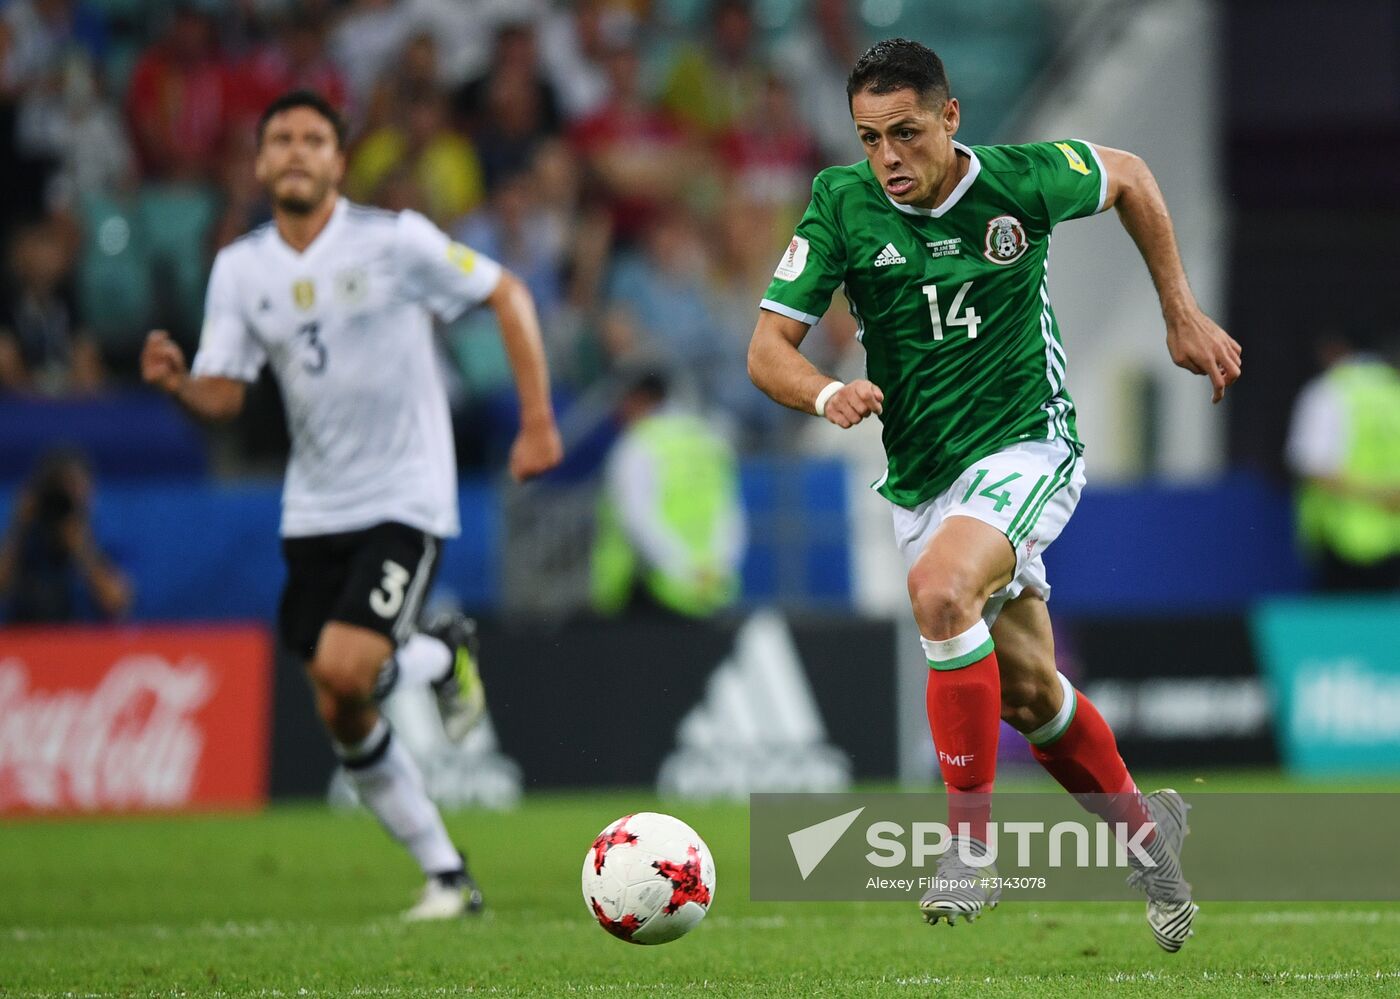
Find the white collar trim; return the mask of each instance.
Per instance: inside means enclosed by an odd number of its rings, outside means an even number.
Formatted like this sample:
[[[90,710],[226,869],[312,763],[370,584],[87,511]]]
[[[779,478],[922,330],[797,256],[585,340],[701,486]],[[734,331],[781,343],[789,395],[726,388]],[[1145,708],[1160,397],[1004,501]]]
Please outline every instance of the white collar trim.
[[[347,200],[343,195],[336,198],[336,203],[331,214],[323,228],[303,250],[298,251],[288,243],[277,228],[274,220],[272,230],[277,242],[283,250],[299,261],[307,259],[317,248],[328,242],[326,238],[338,225],[345,216],[347,208]]]
[[[906,214],[935,218],[940,218],[957,204],[979,175],[981,167],[980,161],[972,149],[954,140],[953,144],[956,150],[966,154],[970,160],[967,172],[943,203],[935,208],[927,209],[897,202],[884,192],[889,203],[898,210]]]

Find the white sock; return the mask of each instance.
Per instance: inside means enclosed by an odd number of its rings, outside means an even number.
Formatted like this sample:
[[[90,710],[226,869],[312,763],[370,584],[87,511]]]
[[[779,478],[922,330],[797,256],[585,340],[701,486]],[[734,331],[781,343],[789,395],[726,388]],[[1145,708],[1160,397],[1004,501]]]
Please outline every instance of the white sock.
[[[415,633],[382,665],[375,687],[374,698],[381,701],[401,683],[412,685],[427,685],[442,679],[448,675],[453,658],[453,650],[440,640],[422,633]]]
[[[335,743],[336,751],[363,804],[375,815],[391,836],[406,847],[425,873],[430,875],[459,870],[463,862],[446,831],[439,812],[427,795],[420,770],[406,748],[394,737],[385,719],[380,718],[369,735],[353,747]]]
[[[401,681],[408,683],[425,685],[443,679],[448,675],[454,656],[454,650],[437,638],[419,632],[412,635],[394,654],[399,663]]]

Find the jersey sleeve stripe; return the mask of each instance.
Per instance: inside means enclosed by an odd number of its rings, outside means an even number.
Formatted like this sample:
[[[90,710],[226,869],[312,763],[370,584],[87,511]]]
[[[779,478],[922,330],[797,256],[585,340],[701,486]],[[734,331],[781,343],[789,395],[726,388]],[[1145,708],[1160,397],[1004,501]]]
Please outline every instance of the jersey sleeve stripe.
[[[760,308],[769,311],[779,314],[810,326],[814,326],[820,321],[820,317],[797,310],[772,300],[765,298],[760,303]]]
[[[190,368],[190,374],[195,377],[214,377],[249,383],[257,382],[262,365],[238,360],[212,357],[201,357],[197,355]]]
[[[1044,266],[1044,274],[1040,288],[1042,307],[1039,318],[1042,337],[1046,347],[1046,375],[1048,383],[1054,394],[1053,398],[1041,407],[1047,415],[1047,440],[1055,440],[1057,436],[1067,439],[1071,437],[1065,415],[1070,407],[1063,395],[1065,379],[1065,362],[1062,350],[1055,339],[1052,327],[1050,303],[1048,293],[1048,257]]]
[[[1088,149],[1098,168],[1100,179],[1100,192],[1095,214],[1102,212],[1105,206],[1107,192],[1108,178],[1106,168],[1095,146],[1091,143],[1084,140],[1078,140]]]

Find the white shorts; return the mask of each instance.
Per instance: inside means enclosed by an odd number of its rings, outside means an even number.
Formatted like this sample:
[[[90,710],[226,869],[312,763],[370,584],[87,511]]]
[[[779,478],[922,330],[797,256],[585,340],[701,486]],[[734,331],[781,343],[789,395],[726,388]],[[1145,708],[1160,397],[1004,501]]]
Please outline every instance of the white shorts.
[[[895,536],[908,569],[913,565],[945,518],[964,515],[984,522],[1005,534],[1015,550],[1016,566],[1012,581],[989,598],[982,617],[990,627],[1007,601],[1030,589],[1048,601],[1050,590],[1042,558],[1043,551],[1060,534],[1077,505],[1085,479],[1083,457],[1062,440],[1019,443],[973,463],[946,491],[910,510],[891,503]]]

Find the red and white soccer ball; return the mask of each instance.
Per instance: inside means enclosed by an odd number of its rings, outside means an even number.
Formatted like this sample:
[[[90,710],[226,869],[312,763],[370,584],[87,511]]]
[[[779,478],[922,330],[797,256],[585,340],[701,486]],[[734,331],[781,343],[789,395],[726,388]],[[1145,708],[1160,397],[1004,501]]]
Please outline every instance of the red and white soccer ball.
[[[715,867],[709,848],[692,828],[672,816],[649,811],[624,816],[606,827],[591,844],[583,863],[582,888],[585,905],[601,926],[615,937],[636,944],[660,944],[676,939],[693,929],[705,917],[715,892]]]

